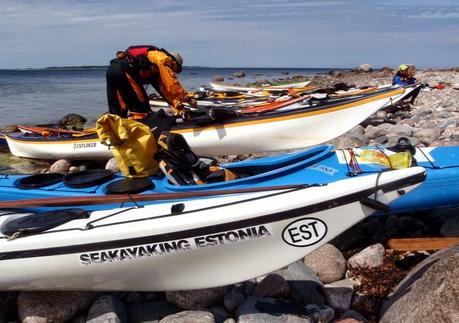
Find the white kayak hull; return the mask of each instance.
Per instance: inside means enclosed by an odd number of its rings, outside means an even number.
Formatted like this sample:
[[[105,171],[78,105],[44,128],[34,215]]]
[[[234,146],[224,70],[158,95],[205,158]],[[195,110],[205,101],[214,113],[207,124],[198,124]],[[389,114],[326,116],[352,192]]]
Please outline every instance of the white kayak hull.
[[[89,218],[74,220],[38,234],[7,239],[4,235],[0,240],[0,290],[134,290],[141,291],[198,289],[225,285],[247,280],[285,266],[306,255],[372,213],[373,209],[359,202],[365,196],[373,198],[376,184],[379,188],[377,200],[389,203],[398,197],[397,189],[404,187],[405,192],[415,188],[425,178],[425,170],[420,167],[405,169],[343,180],[328,185],[281,191],[272,191],[175,202],[184,204],[184,212],[171,215],[172,202],[136,208],[92,212]],[[3,226],[9,220],[8,216],[2,216]]]
[[[362,122],[385,105],[395,102],[404,95],[406,89],[399,88],[389,90],[382,93],[325,107],[311,108],[302,108],[299,102],[283,108],[277,113],[238,119],[230,122],[199,126],[178,126],[170,131],[182,134],[192,149],[199,155],[208,155],[213,156],[265,152],[304,148],[320,144],[333,139],[343,134]],[[72,159],[76,160],[109,159],[113,157],[109,149],[100,143],[97,137],[89,138],[76,138],[53,140],[32,140],[25,138],[7,136],[6,137],[11,153],[16,156],[41,159]]]

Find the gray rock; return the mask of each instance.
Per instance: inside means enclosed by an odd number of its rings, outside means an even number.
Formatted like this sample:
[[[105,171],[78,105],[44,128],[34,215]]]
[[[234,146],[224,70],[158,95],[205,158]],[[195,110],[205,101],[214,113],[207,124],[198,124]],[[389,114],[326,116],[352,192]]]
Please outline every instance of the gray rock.
[[[321,306],[314,304],[310,304],[305,306],[306,311],[308,316],[315,322],[319,322],[324,323],[330,322],[334,317],[335,315],[335,311],[330,307],[326,305],[321,305]]]
[[[124,305],[118,298],[111,295],[104,295],[97,299],[91,306],[88,313],[86,323],[122,323],[127,322],[127,317],[126,310]]]
[[[357,139],[363,142],[368,142],[368,139],[366,138],[364,134],[365,132],[365,128],[360,125],[358,125],[346,133],[348,134],[352,137]]]
[[[177,291],[170,291],[166,292],[166,297],[169,302],[175,304],[181,308],[189,310],[195,310],[210,307],[219,303],[224,300],[225,291],[225,287],[215,287],[217,288],[203,289],[199,290]]]
[[[69,129],[82,129],[87,120],[83,116],[76,114],[71,113],[65,116],[58,122],[61,127],[65,127]]]
[[[410,137],[415,129],[416,128],[411,127],[407,125],[401,124],[395,124],[391,129],[391,133],[395,134],[401,137],[401,136],[406,137]]]
[[[326,300],[328,305],[332,307],[335,310],[339,312],[343,312],[349,309],[350,307],[354,290],[353,285],[354,285],[351,279],[345,279],[330,284],[326,284],[324,287]]]
[[[107,163],[105,167],[105,169],[114,171],[115,172],[119,172],[120,170],[118,163],[116,159],[117,158],[111,158]]]
[[[365,322],[367,321],[365,317],[362,314],[355,310],[351,309],[349,309],[339,316],[339,319],[335,322],[340,322],[344,323],[347,322],[351,323],[353,321],[343,321],[346,319],[353,319],[355,323],[356,322]]]
[[[285,322],[294,323],[311,323],[311,319],[307,316],[305,308],[292,301],[269,298],[260,298],[252,296],[246,299],[236,312],[237,320],[238,323],[267,323],[276,322],[281,323]]]
[[[403,236],[420,236],[428,232],[428,227],[420,219],[408,216],[390,215],[387,219],[385,225],[385,233],[387,238],[395,238]]]
[[[253,295],[259,297],[285,298],[289,295],[290,291],[289,285],[285,279],[280,275],[275,273],[271,273],[266,276],[255,288]]]
[[[346,260],[340,250],[331,244],[325,244],[320,247],[305,257],[304,260],[305,265],[309,267],[318,277],[322,283],[329,283],[340,280],[343,277],[346,270]]]
[[[333,323],[357,323],[366,322],[366,319],[365,321],[361,321],[354,318],[339,318],[335,320],[334,319]]]
[[[245,296],[241,288],[240,287],[236,287],[232,289],[224,296],[224,298],[223,303],[225,308],[231,313],[234,313],[237,308],[241,305],[245,298]]]
[[[74,173],[79,171],[79,167],[75,166],[71,166],[68,171],[70,173]]]
[[[88,308],[94,297],[95,293],[85,292],[66,292],[55,291],[51,292],[19,292],[17,303],[18,307],[18,314],[21,321],[25,323],[38,322],[63,322],[71,319],[75,314]]]
[[[359,65],[356,69],[357,71],[362,72],[371,72],[373,69],[371,64],[363,64]]]
[[[0,128],[0,132],[7,133],[15,132],[18,131],[17,125],[1,125]]]
[[[128,322],[143,322],[141,323],[155,322],[171,314],[177,313],[181,310],[175,305],[165,301],[151,301],[149,302],[133,303],[126,306]]]
[[[377,125],[379,126],[374,126],[370,125],[365,128],[365,137],[369,138],[370,139],[374,139],[380,136],[387,134],[393,126],[394,125],[383,123],[385,124]]]
[[[416,266],[399,284],[391,295],[384,302],[380,312],[380,323],[397,322],[402,322],[406,323],[415,322],[459,322],[459,283],[459,265],[459,244],[437,252]]]
[[[358,267],[363,268],[371,268],[379,266],[383,264],[384,260],[385,250],[383,244],[378,243],[368,247],[356,254],[349,258],[348,261],[349,266],[354,268]]]
[[[312,319],[305,317],[299,317],[295,315],[287,314],[275,314],[275,315],[264,313],[253,313],[251,314],[247,314],[238,319],[236,323],[313,323]]]
[[[224,77],[219,75],[217,75],[213,77],[212,80],[214,82],[224,82]]]
[[[317,275],[313,272],[305,265],[300,260],[288,266],[286,269],[281,269],[273,272],[280,275],[288,282],[290,290],[290,298],[295,301],[302,304],[317,304],[321,305],[325,304],[323,286]]]
[[[169,315],[159,321],[159,323],[215,323],[215,321],[212,313],[207,311],[184,311]]]
[[[72,165],[71,164],[70,162],[64,159],[62,159],[53,163],[50,167],[50,172],[61,173],[67,173]]]
[[[417,115],[421,117],[427,117],[425,116],[429,115],[433,113],[433,110],[431,108],[427,107],[422,107],[424,108],[417,109]]]
[[[395,146],[397,142],[400,137],[399,135],[395,134],[389,134],[385,137],[387,138],[387,143],[386,141],[385,145],[390,147],[391,146]]]
[[[451,113],[447,111],[443,111],[442,109],[438,109],[440,110],[433,113],[433,117],[437,119],[445,119],[450,117],[451,115]]]
[[[361,313],[366,317],[370,318],[374,318],[377,314],[382,302],[382,300],[379,296],[367,295],[357,291],[354,293],[351,304],[352,309],[356,310]]]
[[[335,139],[332,143],[337,149],[341,149],[353,147],[358,147],[365,146],[368,142],[368,140],[363,141],[357,138],[350,136],[346,134]]]
[[[244,71],[236,71],[238,72],[234,72],[233,75],[234,77],[239,78],[245,77],[245,75],[246,75]]]
[[[413,135],[415,137],[419,138],[421,142],[427,145],[428,145],[441,135],[441,130],[436,128],[433,128],[429,129],[418,129],[414,130]]]
[[[387,112],[383,110],[379,110],[381,111],[377,111],[376,116],[376,118],[381,119],[382,119],[386,118],[387,114]]]
[[[219,305],[218,305],[210,308],[209,310],[213,315],[214,319],[216,323],[221,323],[229,319],[231,319],[231,315],[223,306]]]
[[[447,219],[440,229],[440,232],[442,236],[447,237],[459,237],[459,215],[452,212],[451,211],[452,215],[449,219]]]
[[[425,119],[415,123],[415,128],[436,128],[437,126],[437,122],[435,119],[431,118],[429,119]]]

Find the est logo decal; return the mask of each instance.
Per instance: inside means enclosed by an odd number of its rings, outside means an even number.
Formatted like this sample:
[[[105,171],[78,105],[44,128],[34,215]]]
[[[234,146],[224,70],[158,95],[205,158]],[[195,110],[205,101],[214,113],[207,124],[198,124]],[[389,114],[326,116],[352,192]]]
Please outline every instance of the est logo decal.
[[[327,228],[326,224],[322,220],[315,218],[303,218],[290,223],[283,231],[282,236],[284,241],[288,244],[292,246],[299,247],[305,247],[313,245],[317,243],[325,237],[327,233]]]

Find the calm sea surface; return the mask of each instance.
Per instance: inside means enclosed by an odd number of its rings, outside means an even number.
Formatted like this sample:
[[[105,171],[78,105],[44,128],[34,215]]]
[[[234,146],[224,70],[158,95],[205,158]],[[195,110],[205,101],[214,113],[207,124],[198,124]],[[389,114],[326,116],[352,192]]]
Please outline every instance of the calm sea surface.
[[[93,123],[102,114],[108,110],[106,101],[105,82],[105,68],[82,68],[80,69],[44,69],[22,70],[0,70],[0,125],[17,124],[25,124],[32,125],[55,122],[69,113],[77,113],[87,118],[89,123]],[[264,79],[271,80],[299,75],[312,75],[326,72],[330,69],[251,68],[216,68],[186,67],[179,75],[179,79],[187,90],[197,90],[203,86],[207,86],[215,75],[223,76],[226,82],[243,84],[257,80]],[[231,79],[234,72],[243,70],[247,76],[239,79]],[[153,92],[151,87],[146,91]]]

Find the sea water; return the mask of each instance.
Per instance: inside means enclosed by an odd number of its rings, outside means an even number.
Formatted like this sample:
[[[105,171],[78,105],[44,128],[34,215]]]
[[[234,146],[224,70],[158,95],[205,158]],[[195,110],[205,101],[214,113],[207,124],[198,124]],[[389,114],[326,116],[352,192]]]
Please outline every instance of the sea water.
[[[63,68],[16,70],[0,70],[0,126],[17,124],[32,125],[54,123],[69,113],[76,113],[86,118],[91,125],[100,115],[108,111],[106,96],[105,67],[93,68]],[[208,87],[208,83],[215,76],[223,76],[226,83],[235,83],[244,84],[258,80],[266,80],[273,81],[280,78],[290,78],[298,75],[305,76],[310,76],[320,73],[325,73],[330,69],[254,68],[221,68],[185,67],[178,77],[185,89],[191,91],[199,90],[200,87]],[[246,76],[242,78],[236,78],[232,75],[237,71],[244,71]],[[151,86],[146,88],[149,93],[154,91]]]

